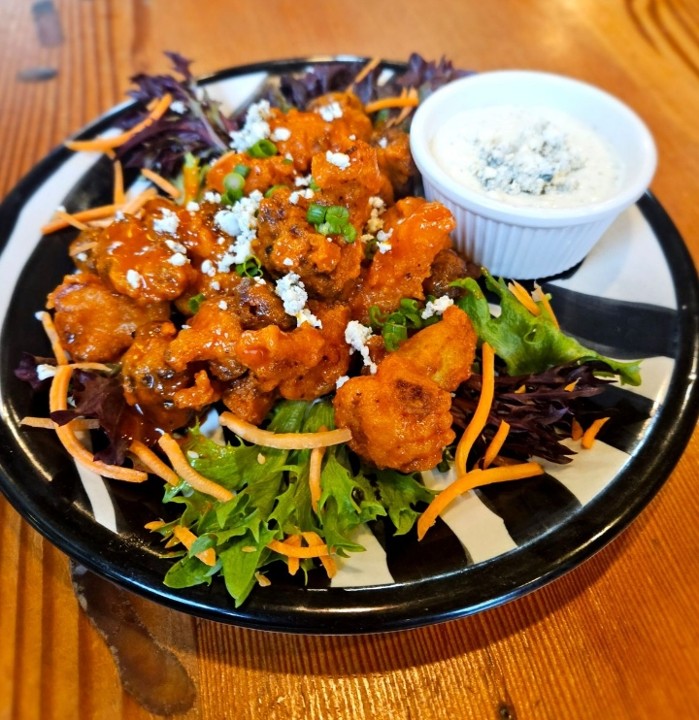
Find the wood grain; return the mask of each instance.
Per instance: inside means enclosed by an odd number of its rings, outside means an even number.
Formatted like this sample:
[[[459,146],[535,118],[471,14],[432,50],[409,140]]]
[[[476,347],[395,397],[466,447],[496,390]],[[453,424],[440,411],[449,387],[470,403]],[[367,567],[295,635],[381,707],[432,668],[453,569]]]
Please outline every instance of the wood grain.
[[[699,629],[695,608],[699,579],[696,485],[699,480],[699,437],[696,433],[662,491],[624,534],[583,565],[535,593],[473,617],[419,630],[366,637],[326,638],[260,633],[193,619],[132,596],[134,610],[160,644],[175,653],[197,688],[197,704],[179,717],[197,719],[389,718],[393,720],[544,718],[670,718],[691,716],[699,703]],[[695,262],[699,259],[699,151],[699,11],[694,0],[579,0],[482,3],[472,0],[337,2],[272,0],[262,3],[180,0],[65,0],[56,3],[65,41],[54,48],[40,46],[28,2],[5,0],[0,5],[0,136],[3,140],[0,197],[52,147],[122,99],[133,73],[167,70],[163,50],[173,49],[195,59],[200,75],[232,65],[274,58],[344,53],[404,60],[413,49],[433,59],[445,54],[461,66],[479,69],[522,67],[556,71],[591,81],[621,97],[642,115],[655,135],[661,159],[653,189],[685,238]],[[123,718],[156,718],[124,691],[109,648],[81,610],[71,587],[68,560],[27,525],[4,499],[0,504],[0,720]],[[55,80],[22,84],[17,72],[36,66],[57,68]]]

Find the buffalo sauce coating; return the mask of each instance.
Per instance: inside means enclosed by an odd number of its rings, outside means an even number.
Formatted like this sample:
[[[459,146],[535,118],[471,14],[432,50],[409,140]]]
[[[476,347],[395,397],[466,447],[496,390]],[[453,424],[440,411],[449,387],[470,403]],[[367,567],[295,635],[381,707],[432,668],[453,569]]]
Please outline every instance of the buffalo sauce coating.
[[[169,431],[184,427],[211,405],[220,402],[243,419],[260,425],[279,399],[311,400],[335,393],[336,425],[352,429],[352,449],[378,466],[408,471],[429,469],[440,461],[444,447],[452,441],[451,393],[470,373],[476,337],[465,313],[448,306],[441,321],[418,332],[393,353],[387,352],[381,337],[368,332],[361,359],[349,327],[368,323],[370,307],[391,313],[404,297],[424,301],[427,293],[456,296],[450,281],[472,270],[451,248],[452,215],[443,205],[404,195],[414,173],[406,132],[373,127],[356,96],[335,92],[314,100],[307,110],[271,111],[267,119],[278,152],[270,157],[251,157],[245,152],[227,152],[208,171],[199,199],[186,205],[161,197],[149,201],[138,215],[122,215],[107,227],[89,228],[74,241],[70,251],[78,270],[48,296],[59,337],[73,359],[119,362],[125,401],[152,424]],[[345,226],[328,231],[307,217],[311,204],[345,209]],[[225,177],[245,165],[243,199],[227,203]]]
[[[451,406],[451,392],[470,376],[476,345],[476,335],[468,316],[457,307],[451,306],[445,312],[441,321],[416,333],[380,363],[376,374],[353,377],[338,389],[334,401],[336,425],[351,429],[350,448],[380,467],[388,467],[408,472],[430,469],[441,461],[444,447],[453,441]]]

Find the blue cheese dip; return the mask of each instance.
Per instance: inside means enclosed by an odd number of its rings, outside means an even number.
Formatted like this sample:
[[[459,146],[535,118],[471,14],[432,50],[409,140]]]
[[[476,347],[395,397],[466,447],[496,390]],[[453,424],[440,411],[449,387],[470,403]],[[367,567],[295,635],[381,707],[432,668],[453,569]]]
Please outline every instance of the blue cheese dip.
[[[611,196],[618,188],[621,176],[621,162],[604,140],[590,128],[568,114],[551,108],[499,105],[461,111],[444,123],[433,140],[431,148],[436,160],[452,179],[470,189],[511,205],[550,208],[576,207],[601,201]]]

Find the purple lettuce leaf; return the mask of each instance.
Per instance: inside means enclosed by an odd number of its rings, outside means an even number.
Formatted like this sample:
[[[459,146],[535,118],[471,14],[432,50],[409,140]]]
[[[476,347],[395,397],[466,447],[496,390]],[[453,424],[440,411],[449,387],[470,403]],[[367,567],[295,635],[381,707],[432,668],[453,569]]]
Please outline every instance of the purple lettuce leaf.
[[[535,456],[559,464],[570,463],[575,452],[563,444],[560,440],[570,437],[572,420],[581,409],[581,400],[601,394],[611,381],[597,377],[594,371],[602,367],[592,363],[577,365],[573,364],[554,367],[541,373],[514,377],[501,374],[496,376],[494,401],[481,440],[482,447],[491,441],[501,421],[506,420],[511,428],[503,450],[503,455],[523,460]],[[480,394],[482,377],[474,373],[457,391],[452,407],[455,425],[462,428],[466,426],[475,411]],[[523,386],[526,392],[514,392]]]

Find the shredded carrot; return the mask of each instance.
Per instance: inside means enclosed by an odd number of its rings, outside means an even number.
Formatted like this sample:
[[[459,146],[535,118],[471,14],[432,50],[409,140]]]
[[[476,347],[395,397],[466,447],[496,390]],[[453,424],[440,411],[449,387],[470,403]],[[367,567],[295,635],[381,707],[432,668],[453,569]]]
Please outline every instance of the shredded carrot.
[[[414,109],[414,106],[406,105],[398,115],[388,121],[386,125],[388,127],[396,126],[403,122]],[[408,96],[413,97],[418,101],[417,104],[419,104],[419,98],[417,90],[411,87],[408,91]]]
[[[483,469],[489,468],[501,449],[509,433],[510,425],[504,420],[502,420],[483,457]]]
[[[484,342],[482,346],[482,373],[481,392],[475,412],[458,443],[455,455],[455,463],[458,474],[462,474],[466,472],[468,456],[473,445],[487,423],[488,416],[491,408],[494,395],[495,378],[494,373],[494,352],[488,343]]]
[[[145,119],[130,129],[118,135],[112,137],[81,141],[69,141],[64,144],[73,151],[102,152],[106,152],[118,147],[125,143],[140,132],[162,117],[169,107],[172,101],[172,96],[167,92],[154,106]]]
[[[171,485],[176,486],[181,482],[176,472],[163,462],[153,451],[140,441],[134,439],[129,448],[129,452],[133,454],[148,470],[162,479]]]
[[[564,386],[564,391],[571,392],[576,388],[579,381],[579,378],[574,381]]]
[[[417,530],[418,540],[422,539],[431,526],[435,523],[437,518],[455,498],[475,488],[495,483],[534,477],[543,473],[543,469],[536,461],[511,465],[490,468],[486,470],[477,469],[462,475],[436,496],[417,521]]]
[[[57,221],[63,221],[67,226],[71,226],[81,231],[89,230],[89,225],[76,219],[74,216],[63,210],[59,210],[61,209],[55,211],[54,215]]]
[[[173,529],[173,533],[182,544],[189,550],[198,539],[196,535],[187,528],[183,526],[175,526]],[[216,554],[213,548],[209,548],[194,555],[205,564],[209,566],[214,566],[216,563]]]
[[[609,420],[609,417],[595,419],[592,423],[584,432],[581,438],[581,446],[585,449],[590,449],[593,445],[596,438],[603,425]]]
[[[62,444],[75,460],[85,467],[105,477],[131,482],[144,482],[147,478],[147,474],[137,470],[111,465],[94,460],[92,453],[80,443],[75,434],[75,428],[72,421],[64,425],[56,426],[55,431]],[[68,365],[59,365],[52,380],[49,396],[49,404],[51,412],[67,409],[67,397],[69,385],[72,374],[72,368]]]
[[[261,429],[241,419],[230,412],[223,412],[219,419],[221,424],[232,431],[241,438],[256,445],[281,449],[308,449],[331,446],[347,442],[351,439],[351,433],[347,428],[311,433],[276,433]]]
[[[360,71],[355,77],[352,82],[348,87],[348,91],[355,85],[356,85],[366,78],[370,72],[371,72],[378,66],[381,61],[380,57],[374,57],[364,65]]]
[[[29,416],[25,416],[20,421],[20,425],[34,428],[55,430],[58,424],[49,418]],[[98,419],[79,418],[72,421],[74,430],[79,431],[98,429],[100,426]]]
[[[72,258],[84,253],[88,252],[96,247],[97,243],[91,240],[87,241],[77,242],[71,243],[69,250],[69,254]]]
[[[115,205],[122,205],[125,201],[124,177],[123,172],[123,167],[120,161],[114,158],[113,162],[114,178],[113,201]]]
[[[303,559],[310,558],[320,558],[323,556],[329,556],[328,546],[324,544],[304,547],[296,547],[287,543],[276,540],[272,540],[267,545],[268,548],[278,553],[287,557]]]
[[[419,100],[417,97],[408,94],[400,96],[393,96],[380,99],[369,103],[364,106],[364,110],[368,115],[384,109],[394,108],[415,107],[419,104]]]
[[[83,223],[102,218],[113,216],[119,208],[117,205],[111,204],[80,211],[72,214],[63,213],[63,211],[57,211],[57,215],[63,215],[45,225],[41,228],[41,232],[46,235],[65,228],[71,225],[76,226],[75,223]]]
[[[312,510],[317,513],[322,490],[321,485],[321,479],[322,461],[325,451],[325,447],[316,447],[311,450],[309,462],[309,486],[311,498]],[[319,431],[325,431],[326,427],[320,427]]]
[[[526,393],[527,389],[525,384],[522,384],[516,389],[514,391],[515,394],[522,394]]]
[[[320,555],[320,560],[329,578],[331,578],[335,576],[337,572],[337,567],[334,559],[329,555]],[[322,539],[320,537],[316,532],[308,531],[302,533],[304,539],[305,539],[309,546],[316,547],[325,546]]]
[[[48,312],[42,311],[37,313],[37,317],[40,321],[51,345],[56,360],[59,365],[64,365],[68,363],[68,356],[62,346],[51,315]]]
[[[289,575],[295,575],[298,571],[300,567],[300,559],[297,557],[288,557],[287,562]],[[300,547],[302,539],[300,535],[292,535],[287,538],[285,543],[293,547]]]
[[[536,316],[540,315],[541,310],[526,289],[519,283],[514,280],[507,284],[510,291],[523,306],[531,313]]]
[[[162,190],[174,198],[179,198],[182,192],[172,183],[157,173],[147,168],[142,168],[141,174]]]
[[[197,200],[200,184],[200,169],[198,163],[185,163],[182,171],[183,175],[183,181],[184,195],[183,202],[185,206],[191,201]]]
[[[171,435],[165,433],[158,439],[158,444],[166,455],[176,473],[194,489],[211,496],[220,501],[225,502],[233,498],[234,494],[226,488],[203,476],[191,467],[177,442]]]
[[[534,282],[534,287],[535,289],[533,299],[542,303],[546,311],[556,328],[560,328],[558,320],[554,312],[548,296],[538,284]]]
[[[148,188],[143,191],[126,202],[121,209],[121,213],[134,215],[151,199],[152,199],[158,195],[156,188]]]
[[[165,526],[167,524],[162,520],[156,520],[148,522],[144,526],[144,528],[151,531],[156,531]]]
[[[571,424],[571,439],[575,441],[580,440],[583,435],[583,429],[577,419],[573,418]]]

